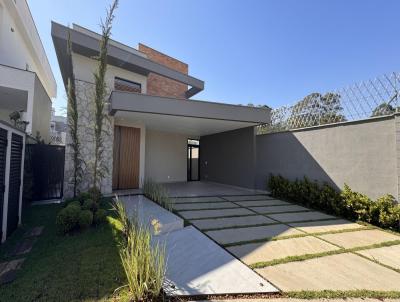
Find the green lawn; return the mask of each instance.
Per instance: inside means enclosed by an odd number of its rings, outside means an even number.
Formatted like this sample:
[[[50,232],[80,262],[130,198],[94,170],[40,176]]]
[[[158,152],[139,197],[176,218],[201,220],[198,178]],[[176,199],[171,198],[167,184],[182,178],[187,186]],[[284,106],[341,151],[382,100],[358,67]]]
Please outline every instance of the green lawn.
[[[30,253],[26,255],[26,259],[14,282],[0,287],[0,301],[102,301],[113,300],[113,293],[115,289],[127,283],[126,282],[118,251],[118,243],[119,233],[118,224],[109,211],[107,223],[73,235],[65,236],[56,235],[55,218],[62,205],[45,205],[25,208],[23,215],[23,226],[15,232],[5,244],[1,246],[0,251],[1,262],[5,260],[4,254],[30,227],[43,225],[45,228],[42,234],[38,239]],[[104,206],[109,207],[108,203]]]

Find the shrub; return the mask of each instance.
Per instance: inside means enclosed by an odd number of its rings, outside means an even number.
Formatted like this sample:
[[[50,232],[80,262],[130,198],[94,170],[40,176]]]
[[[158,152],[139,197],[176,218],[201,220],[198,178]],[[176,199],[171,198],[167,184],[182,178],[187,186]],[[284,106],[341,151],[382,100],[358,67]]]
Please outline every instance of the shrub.
[[[77,200],[75,200],[70,202],[67,204],[67,208],[69,206],[75,206],[81,208],[81,203]]]
[[[59,212],[56,218],[56,223],[57,229],[60,233],[64,234],[69,232],[73,230],[77,226],[80,212],[82,210],[77,205],[71,204],[73,205],[70,204]]]
[[[91,226],[93,222],[93,213],[89,210],[82,210],[79,214],[78,222],[79,226],[81,229],[85,229]]]
[[[98,208],[98,204],[92,200],[90,199],[88,199],[84,201],[82,206],[82,210],[89,210],[93,212],[96,212]]]
[[[345,213],[349,218],[363,221],[367,222],[371,222],[370,207],[373,201],[364,194],[352,191],[346,183],[343,190],[341,194],[344,203],[345,209]]]
[[[106,221],[106,210],[102,209],[98,209],[94,214],[93,219],[93,223],[97,225],[102,223]]]
[[[345,183],[343,191],[339,192],[326,183],[321,185],[314,181],[310,181],[306,177],[301,180],[290,181],[279,175],[277,176],[271,175],[268,181],[268,186],[272,195],[278,197],[290,200],[294,202],[303,204],[307,206],[350,219],[363,221],[385,228],[400,229],[400,205],[396,203],[395,197],[388,195],[383,196],[374,201],[364,194],[354,191]]]
[[[80,203],[81,203],[82,205],[85,200],[90,199],[90,194],[87,192],[81,192],[77,197],[77,201],[78,199]]]
[[[132,223],[126,215],[126,211],[122,203],[117,198],[113,205],[116,210],[118,218],[122,225],[127,227],[126,233],[127,235],[125,244],[120,246],[120,255],[122,264],[128,281],[129,293],[129,298],[133,301],[155,301],[160,295],[165,274],[166,261],[165,258],[165,247],[157,244],[152,244],[152,233],[150,229],[141,226],[136,223]]]
[[[143,192],[146,197],[152,200],[160,205],[169,211],[172,211],[172,203],[169,197],[168,198],[168,193],[165,187],[162,185],[153,181],[150,179],[146,179],[143,184]]]

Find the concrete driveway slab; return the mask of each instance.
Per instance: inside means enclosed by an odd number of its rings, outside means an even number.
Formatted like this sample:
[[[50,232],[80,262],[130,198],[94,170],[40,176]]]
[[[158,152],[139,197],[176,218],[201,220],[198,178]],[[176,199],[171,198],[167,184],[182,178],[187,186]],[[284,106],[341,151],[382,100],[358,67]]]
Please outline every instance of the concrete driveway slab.
[[[341,246],[345,248],[351,248],[371,245],[373,244],[377,244],[385,242],[390,241],[400,240],[400,236],[397,236],[390,233],[378,230],[360,230],[358,231],[333,234],[320,235],[319,237],[332,243]]]
[[[336,220],[315,221],[305,222],[289,223],[289,225],[297,228],[305,232],[310,233],[328,232],[333,231],[352,229],[356,229],[365,228],[364,226],[359,224],[355,223],[342,219],[338,219]]]
[[[286,213],[295,212],[306,211],[310,211],[310,209],[301,206],[295,205],[285,205],[281,206],[276,206],[256,207],[250,207],[248,208],[260,214],[277,213]]]
[[[153,225],[153,221],[157,219],[157,234],[169,233],[175,230],[182,229],[184,225],[183,219],[165,209],[142,195],[135,195],[133,196],[125,196],[119,197],[119,200],[123,202],[127,212],[127,215],[132,219],[137,219],[140,223],[149,227],[155,232]]]
[[[394,246],[383,247],[379,248],[360,251],[356,252],[360,254],[361,254],[373,260],[375,260],[379,262],[394,268],[396,269],[400,269],[400,245],[396,245]]]
[[[198,220],[191,220],[190,222],[194,225],[200,229],[226,228],[230,227],[245,226],[276,223],[276,221],[261,215],[254,216],[246,216],[238,217],[222,218],[218,218]]]
[[[275,293],[279,291],[276,288],[226,251],[193,227],[187,227],[183,229],[163,236],[158,236],[158,240],[165,244],[166,248],[167,259],[166,280],[164,284],[164,289],[169,296],[208,295],[261,293]]]
[[[223,198],[229,201],[246,201],[263,200],[272,199],[272,197],[265,195],[239,195],[237,196],[223,196]]]
[[[277,224],[275,225],[261,226],[231,229],[212,231],[206,232],[206,234],[221,244],[227,244],[245,241],[257,240],[266,239],[274,237],[294,235],[305,234],[295,229],[283,224]]]
[[[235,208],[239,207],[239,206],[231,202],[211,202],[209,203],[199,203],[179,204],[174,204],[173,208],[178,211],[185,210],[189,210],[208,209],[218,209],[231,208]]]
[[[262,200],[248,201],[244,201],[234,202],[242,206],[247,207],[267,206],[284,205],[292,205],[289,203],[281,200],[275,199],[260,199]]]
[[[212,197],[193,197],[177,198],[173,198],[171,199],[173,203],[193,203],[210,202],[223,202],[227,201],[219,197],[215,197],[211,196]]]
[[[275,214],[267,215],[271,218],[285,223],[288,222],[310,221],[315,220],[330,219],[334,219],[335,217],[315,211],[308,211],[310,212],[295,213]]]
[[[188,211],[180,212],[179,214],[186,219],[193,219],[219,217],[239,215],[255,215],[255,213],[249,210],[242,208],[236,208],[238,209],[234,209],[212,210],[206,210],[192,211]]]
[[[228,250],[247,264],[253,264],[259,262],[271,261],[272,260],[284,258],[290,256],[296,256],[308,254],[314,254],[336,250],[339,248],[324,241],[311,236],[306,237],[294,238],[267,242],[247,244],[244,245],[228,247]]]
[[[272,266],[257,270],[260,274],[284,291],[319,290],[360,290],[364,289],[380,291],[396,291],[400,290],[400,274],[392,270],[356,255],[351,253],[345,253],[296,262]]]

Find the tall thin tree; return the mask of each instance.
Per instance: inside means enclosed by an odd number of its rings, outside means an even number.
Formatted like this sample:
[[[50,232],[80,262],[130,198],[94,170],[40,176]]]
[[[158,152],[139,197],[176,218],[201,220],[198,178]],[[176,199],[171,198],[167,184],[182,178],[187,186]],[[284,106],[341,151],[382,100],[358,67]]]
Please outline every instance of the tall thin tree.
[[[67,120],[70,138],[71,140],[69,144],[68,144],[72,151],[73,169],[73,194],[75,198],[78,192],[78,184],[82,178],[83,166],[82,168],[83,162],[81,157],[80,148],[80,142],[78,134],[78,126],[79,114],[77,104],[76,95],[75,78],[73,72],[71,76],[72,77],[68,78],[67,89]],[[70,33],[68,33],[68,40],[67,51],[69,59],[70,67],[72,71],[72,46],[71,42]]]
[[[98,64],[96,72],[94,74],[95,83],[94,104],[94,151],[93,174],[93,178],[92,189],[98,192],[100,183],[104,175],[103,150],[104,152],[103,139],[103,131],[104,121],[107,117],[104,111],[106,99],[105,101],[107,90],[105,81],[105,77],[107,69],[107,56],[108,52],[107,48],[111,34],[112,24],[114,17],[114,12],[118,5],[118,0],[114,0],[113,4],[109,7],[105,21],[101,23],[102,33],[102,38],[100,44],[100,51],[97,58]]]

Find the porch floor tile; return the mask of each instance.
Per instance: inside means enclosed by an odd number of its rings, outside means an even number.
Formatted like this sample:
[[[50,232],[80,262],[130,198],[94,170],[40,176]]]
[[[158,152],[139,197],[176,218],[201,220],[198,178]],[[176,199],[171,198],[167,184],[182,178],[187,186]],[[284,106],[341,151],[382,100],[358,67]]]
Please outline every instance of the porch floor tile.
[[[228,247],[227,249],[244,262],[249,265],[254,263],[274,260],[284,258],[290,256],[296,256],[308,254],[314,254],[336,250],[339,248],[324,241],[311,236],[306,237],[294,238],[267,242],[247,244],[238,246]]]
[[[209,209],[216,209],[231,208],[235,208],[239,207],[239,206],[231,202],[211,202],[209,203],[200,203],[180,204],[175,204],[174,203],[173,208],[178,211],[185,210],[190,210]]]
[[[237,196],[223,196],[223,198],[229,201],[246,201],[246,200],[250,201],[259,200],[263,200],[272,199],[272,197],[265,195],[241,195]]]
[[[260,274],[284,291],[319,290],[360,290],[364,289],[380,291],[391,290],[396,291],[400,290],[400,274],[373,262],[351,253],[345,253],[296,262],[287,263],[268,267],[257,270]]]
[[[238,209],[234,209],[212,210],[189,211],[180,212],[179,214],[186,219],[190,219],[207,218],[228,216],[239,215],[255,215],[255,213],[249,210],[242,208],[236,208]]]
[[[275,221],[271,219],[261,215],[254,216],[246,216],[240,217],[220,218],[209,219],[197,220],[191,220],[190,222],[194,225],[200,229],[224,228],[240,226],[247,226],[263,224],[275,223]]]
[[[304,207],[296,205],[284,205],[282,206],[276,206],[256,207],[250,207],[250,209],[256,212],[261,214],[268,213],[286,213],[304,211],[309,211],[311,210]]]
[[[379,262],[394,268],[400,270],[400,245],[397,245],[393,246],[383,247],[379,248],[360,251],[356,252],[360,254],[361,254],[373,260],[377,260]]]
[[[308,221],[316,220],[329,219],[334,219],[335,217],[315,211],[308,211],[310,212],[297,213],[293,213],[275,214],[267,215],[271,218],[285,223],[287,222]]]
[[[356,247],[365,246],[391,241],[400,240],[400,237],[390,233],[378,230],[357,230],[359,231],[331,234],[317,236],[327,241],[345,248],[352,248]]]
[[[234,202],[244,207],[261,206],[266,206],[285,205],[292,205],[289,203],[281,200],[273,199],[260,199],[262,200],[248,201],[244,201]]]
[[[206,232],[206,234],[221,244],[227,244],[240,242],[244,241],[248,241],[266,239],[273,237],[277,237],[294,235],[303,234],[302,232],[283,224],[278,224],[274,225],[251,227],[241,228],[210,231]]]
[[[359,224],[355,223],[342,219],[335,219],[337,220],[314,221],[305,222],[289,223],[289,225],[297,228],[305,232],[309,233],[326,232],[342,230],[353,229],[357,229],[364,228],[364,226]]]

